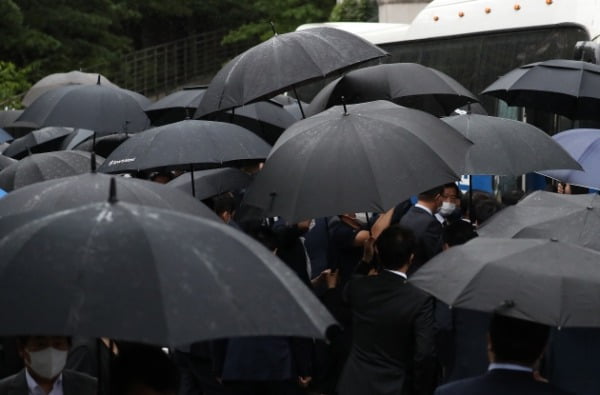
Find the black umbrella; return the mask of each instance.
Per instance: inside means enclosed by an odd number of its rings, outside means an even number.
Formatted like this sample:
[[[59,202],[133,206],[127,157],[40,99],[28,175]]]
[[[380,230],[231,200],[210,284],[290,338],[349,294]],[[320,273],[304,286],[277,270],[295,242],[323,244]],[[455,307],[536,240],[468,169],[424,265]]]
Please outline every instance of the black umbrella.
[[[308,108],[308,103],[301,102],[300,105],[298,104],[299,100],[290,96],[284,94],[280,94],[273,97],[269,100],[277,103],[281,105],[297,120],[299,120],[303,118],[300,108]]]
[[[361,211],[382,212],[414,194],[445,183],[457,180],[463,169],[465,153],[472,143],[436,117],[421,111],[405,108],[386,101],[378,101],[348,106],[346,110],[339,106],[296,123],[286,130],[273,148],[263,168],[257,175],[245,196],[244,203],[263,209],[267,216],[281,216],[290,221]]]
[[[2,154],[16,159],[20,159],[31,153],[36,153],[59,150],[64,139],[73,132],[73,128],[57,127],[47,127],[32,131],[22,137],[15,139],[7,149]]]
[[[219,111],[233,108],[272,96],[309,81],[323,78],[333,73],[367,61],[385,56],[387,53],[362,38],[342,30],[326,27],[319,27],[274,36],[270,39],[249,49],[232,60],[223,67],[212,80],[200,104],[197,115],[202,116]]]
[[[227,192],[246,188],[252,180],[252,177],[246,173],[236,168],[221,168],[217,169],[211,169],[194,172],[193,178],[194,188],[192,188],[192,182],[189,174],[183,174],[172,180],[166,185],[191,194],[194,192],[196,198],[201,200]]]
[[[17,162],[18,161],[14,159],[3,155],[0,155],[0,171],[9,166]]]
[[[118,202],[112,194],[110,202],[92,204],[68,210],[46,214],[36,211],[0,218],[0,309],[8,318],[0,328],[0,335],[11,335],[34,332],[109,338],[172,346],[205,340],[229,337],[267,335],[322,337],[334,320],[309,289],[275,255],[241,232],[224,224],[171,211]]]
[[[600,327],[600,316],[597,312],[600,307],[600,252],[559,241],[528,239],[500,239],[479,237],[464,245],[451,248],[435,257],[419,269],[408,281],[423,289],[450,306],[491,312],[496,310],[505,315],[559,327]]]
[[[35,210],[45,210],[49,212],[64,210],[92,203],[106,201],[107,193],[112,179],[119,191],[119,199],[123,202],[164,209],[168,209],[202,217],[207,219],[218,220],[218,218],[210,209],[200,202],[181,192],[160,184],[140,179],[121,177],[112,177],[108,175],[96,173],[88,173],[36,183],[19,189],[12,192],[0,200],[0,211],[3,215],[20,213]]]
[[[600,65],[575,60],[555,59],[526,65],[513,70],[500,78],[485,89],[481,94],[489,94],[499,98],[514,106],[530,107],[566,116],[572,119],[600,119],[600,113],[597,109],[600,105]]]
[[[543,131],[532,125],[526,123],[508,119],[474,114],[467,114],[443,118],[441,119],[474,143],[467,153],[464,174],[507,175],[520,175],[538,170],[553,169],[581,169],[580,165],[557,143]]]
[[[226,112],[217,113],[213,116],[214,120],[236,124],[253,132],[271,145],[275,143],[284,130],[297,121],[295,117],[281,105],[270,100],[252,103]]]
[[[218,167],[231,163],[243,161],[264,159],[268,154],[270,146],[248,130],[232,124],[208,121],[187,120],[151,129],[135,135],[119,146],[107,159],[99,169],[99,172],[114,173],[148,171],[162,168],[179,169]]]
[[[153,125],[158,126],[176,122],[184,120],[193,116],[206,90],[206,87],[190,87],[173,93],[162,98],[145,108],[146,113],[152,122]]]
[[[91,168],[91,154],[78,151],[58,151],[30,155],[0,171],[0,188],[9,191],[20,188],[27,185],[46,180],[60,178],[90,172]],[[102,162],[102,158],[96,156],[97,166]]]
[[[93,152],[103,157],[108,157],[113,151],[130,137],[130,134],[124,133],[118,133],[114,134],[111,134],[95,138],[88,139],[73,147],[73,149],[82,151]]]
[[[539,191],[535,191],[523,198],[518,204],[519,206],[534,207],[547,207],[551,208],[570,207],[581,208],[592,207],[600,209],[600,195],[596,194],[584,194],[578,195],[560,194],[541,190]]]
[[[138,102],[128,93],[121,89],[98,84],[96,85],[73,85],[56,88],[43,94],[28,107],[18,119],[17,122],[28,122],[36,124],[40,127],[45,126],[60,126],[91,129],[101,135],[123,131],[136,132],[146,129],[149,125],[149,120]]]
[[[478,101],[476,97],[458,82],[449,76],[437,70],[414,63],[395,63],[378,65],[354,70],[328,84],[315,96],[308,109],[307,115],[314,115],[334,105],[342,104],[342,99],[347,103],[358,103],[376,100],[389,100],[401,105],[425,111],[437,116],[449,115],[457,108],[469,103],[474,103]]]

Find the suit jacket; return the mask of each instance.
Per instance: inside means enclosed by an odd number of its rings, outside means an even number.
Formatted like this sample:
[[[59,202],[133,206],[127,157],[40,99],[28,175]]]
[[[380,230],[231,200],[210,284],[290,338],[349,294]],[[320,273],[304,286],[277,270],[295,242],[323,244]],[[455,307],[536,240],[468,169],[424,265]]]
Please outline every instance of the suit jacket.
[[[565,395],[569,393],[562,390],[549,384],[534,380],[532,373],[503,369],[494,369],[481,376],[457,381],[442,386],[435,390],[435,395],[478,395],[482,394],[491,395]]]
[[[62,381],[64,395],[96,395],[97,391],[97,380],[94,378],[85,374],[69,370],[63,370],[63,383]],[[0,381],[0,394],[5,395],[28,395],[29,390],[27,384],[25,370],[25,368],[18,373],[8,377]]]
[[[351,351],[338,386],[339,395],[370,395],[431,394],[435,386],[436,367],[435,358],[435,329],[433,313],[433,298],[406,281],[402,276],[383,270],[378,276],[366,276],[351,280],[345,290],[345,296],[353,311],[353,342]]]
[[[443,228],[440,222],[431,214],[419,207],[413,206],[407,212],[400,220],[399,224],[404,227],[411,230],[414,233],[417,243],[415,251],[415,257],[409,273],[410,274],[417,270],[421,266],[430,259],[442,251],[443,247]]]

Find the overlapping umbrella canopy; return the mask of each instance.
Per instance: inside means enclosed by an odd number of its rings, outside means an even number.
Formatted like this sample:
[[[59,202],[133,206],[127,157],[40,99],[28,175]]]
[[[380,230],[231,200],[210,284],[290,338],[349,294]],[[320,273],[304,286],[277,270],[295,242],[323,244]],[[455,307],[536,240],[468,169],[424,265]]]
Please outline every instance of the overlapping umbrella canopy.
[[[59,149],[63,140],[74,131],[72,128],[56,127],[46,127],[44,128],[32,131],[21,137],[14,140],[7,149],[3,151],[3,155],[17,159],[21,159],[31,153],[36,153],[57,150]]]

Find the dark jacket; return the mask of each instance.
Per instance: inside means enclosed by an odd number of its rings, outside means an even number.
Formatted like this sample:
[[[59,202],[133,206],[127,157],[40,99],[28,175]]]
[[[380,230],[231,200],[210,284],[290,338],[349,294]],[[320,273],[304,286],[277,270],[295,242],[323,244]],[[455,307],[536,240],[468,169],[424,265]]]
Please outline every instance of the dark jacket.
[[[68,370],[65,370],[61,373],[63,374],[62,383],[64,395],[96,395],[97,389],[97,382],[95,378],[82,373]],[[8,377],[0,381],[0,395],[28,395],[29,390],[27,384],[25,370],[25,368],[18,373]]]
[[[433,313],[433,298],[406,281],[402,276],[384,270],[377,276],[366,276],[351,280],[345,290],[345,297],[353,310],[353,343],[351,352],[338,386],[339,395],[355,395],[431,394],[435,386],[436,367],[435,360],[435,329]]]
[[[415,271],[431,258],[441,252],[443,248],[443,228],[440,222],[432,215],[420,207],[412,206],[400,220],[399,224],[413,232],[417,241],[414,260],[409,273],[410,274]]]
[[[481,376],[457,381],[442,386],[435,390],[435,395],[529,395],[564,395],[569,394],[547,383],[534,380],[532,373],[503,369],[494,369]]]

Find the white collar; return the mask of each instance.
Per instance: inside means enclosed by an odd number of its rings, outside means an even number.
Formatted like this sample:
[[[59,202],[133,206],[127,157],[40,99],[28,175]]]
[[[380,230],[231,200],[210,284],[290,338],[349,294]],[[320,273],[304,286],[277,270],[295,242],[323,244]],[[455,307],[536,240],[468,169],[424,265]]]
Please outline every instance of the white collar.
[[[394,270],[386,269],[385,270],[394,274],[403,277],[405,279],[407,279],[407,275],[403,272]]]
[[[521,365],[509,363],[490,363],[488,370],[489,371],[497,369],[501,369],[526,372],[532,373],[533,369],[529,367]]]
[[[424,210],[428,213],[433,216],[433,213],[429,208],[422,205],[418,203],[414,205],[414,207],[418,207]]]
[[[33,378],[30,374],[27,367],[25,369],[26,380],[28,388],[30,394],[45,393],[39,385]],[[62,389],[62,380],[63,376],[62,371],[54,382],[52,387],[51,393],[55,391],[58,387]],[[62,391],[58,392],[62,394]]]

